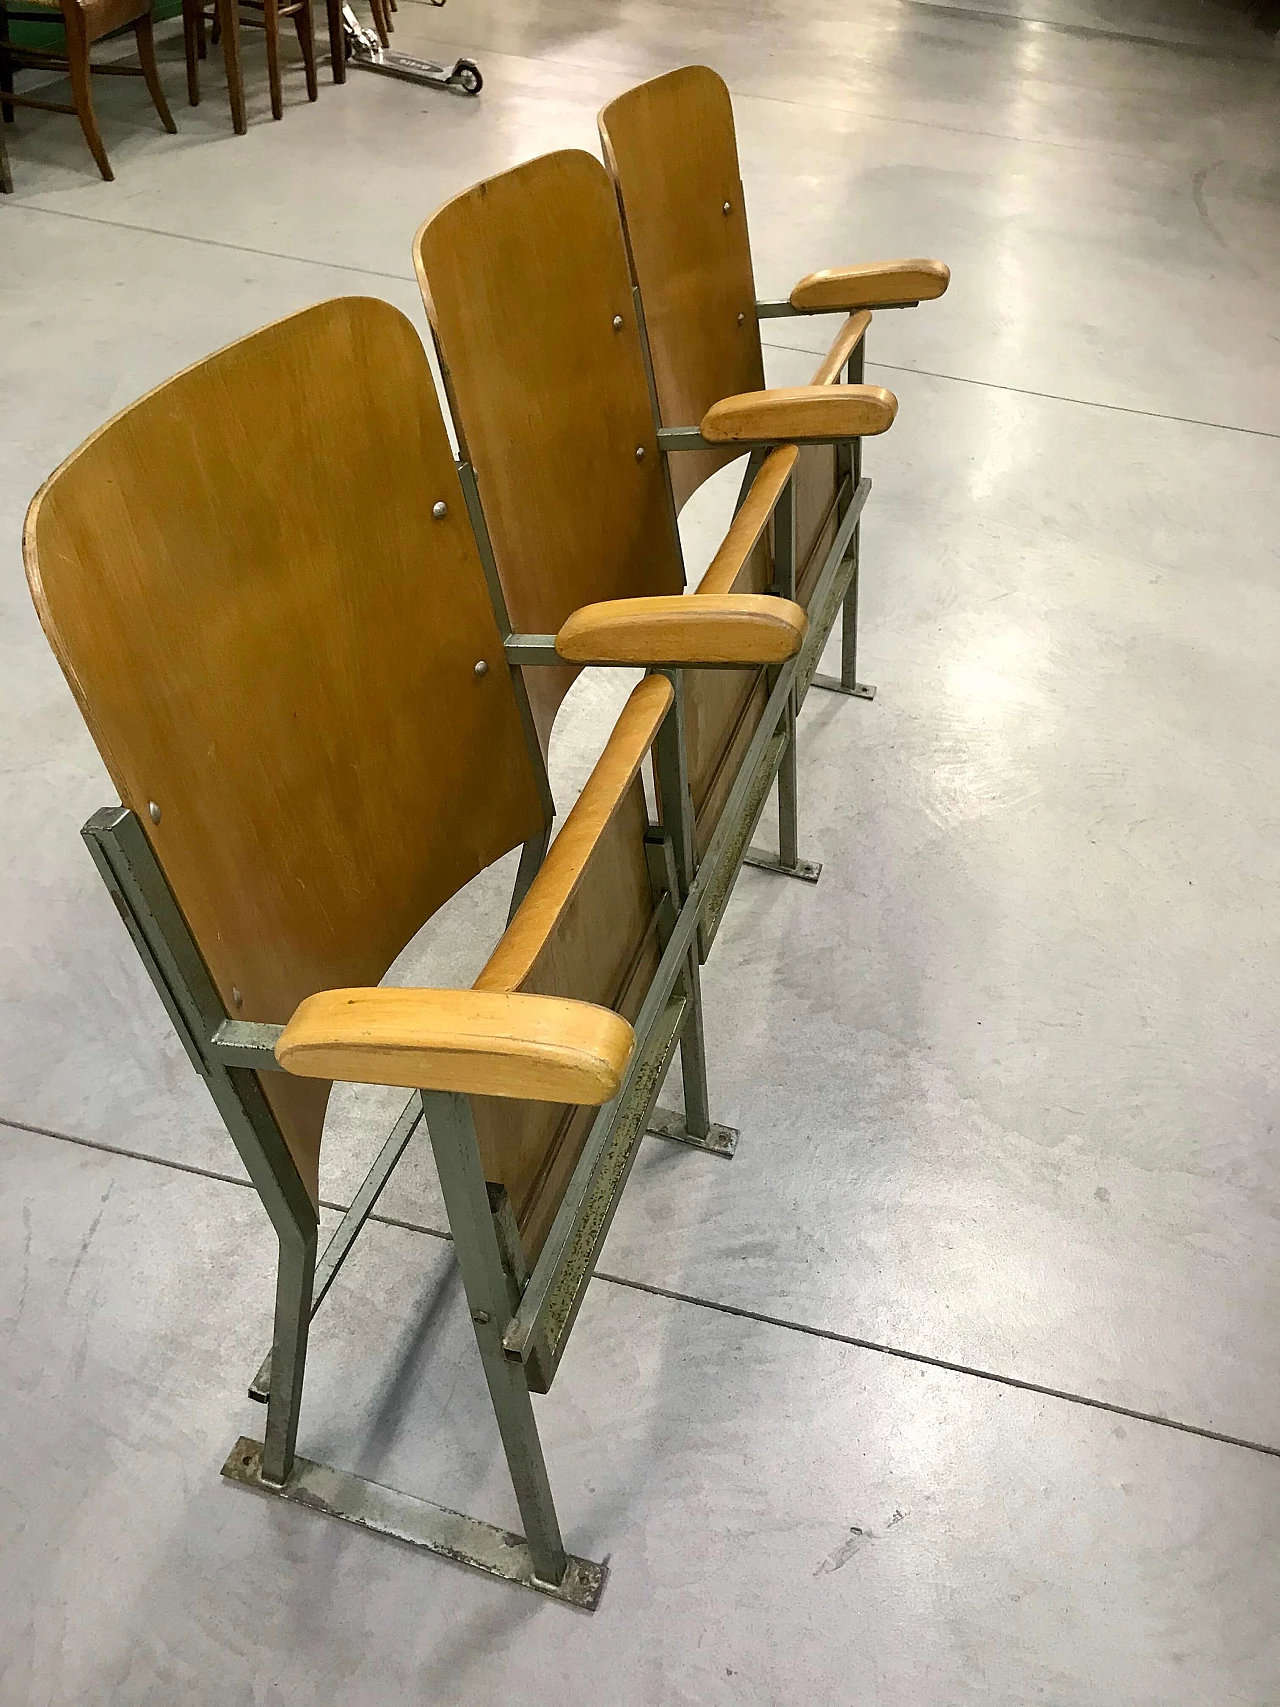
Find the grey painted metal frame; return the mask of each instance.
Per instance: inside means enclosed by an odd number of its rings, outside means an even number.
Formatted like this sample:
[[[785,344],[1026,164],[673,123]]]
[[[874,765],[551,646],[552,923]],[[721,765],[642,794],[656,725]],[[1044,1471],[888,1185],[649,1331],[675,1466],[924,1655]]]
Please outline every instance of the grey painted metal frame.
[[[258,1374],[268,1404],[265,1439],[240,1439],[222,1468],[228,1478],[362,1525],[590,1610],[599,1601],[605,1566],[564,1553],[533,1421],[526,1372],[503,1354],[499,1335],[519,1296],[509,1264],[504,1262],[466,1099],[430,1092],[407,1105],[316,1270],[318,1217],[257,1079],[257,1070],[279,1069],[270,1048],[283,1027],[229,1019],[141,826],[134,813],[120,806],[95,813],[82,834],[197,1073],[205,1080],[279,1238],[275,1328],[269,1366]],[[297,1456],[296,1443],[310,1321],[424,1111],[427,1119],[467,1293],[527,1538]]]
[[[581,1607],[595,1608],[605,1581],[605,1566],[565,1552],[531,1404],[531,1393],[549,1387],[673,1052],[680,1043],[686,1102],[683,1137],[730,1154],[736,1134],[713,1128],[708,1111],[695,934],[699,912],[684,742],[682,679],[674,674],[675,704],[661,728],[655,758],[666,791],[667,823],[648,830],[646,847],[661,953],[657,972],[636,1022],[637,1045],[620,1093],[592,1123],[586,1147],[551,1232],[573,1261],[556,1265],[553,1305],[523,1357],[512,1354],[504,1343],[529,1287],[548,1271],[543,1257],[528,1276],[506,1197],[486,1183],[469,1102],[463,1095],[427,1090],[409,1101],[317,1266],[318,1217],[255,1075],[278,1068],[273,1051],[282,1026],[229,1018],[137,817],[125,808],[106,808],[85,825],[84,837],[197,1072],[205,1079],[276,1229],[280,1245],[273,1345],[250,1391],[268,1404],[265,1440],[239,1439],[222,1468],[226,1478],[403,1540]],[[430,1135],[477,1343],[525,1530],[522,1538],[429,1502],[297,1456],[296,1443],[310,1323],[423,1115]]]
[[[875,699],[876,686],[857,681],[857,657],[860,527],[856,525],[849,545],[853,568],[842,609],[841,664],[839,677],[815,674],[812,685],[865,700]],[[843,491],[845,475],[850,476],[855,489],[861,478],[862,460],[862,440],[855,439],[837,447],[837,481]],[[847,384],[863,384],[865,369],[865,333],[848,357]]]

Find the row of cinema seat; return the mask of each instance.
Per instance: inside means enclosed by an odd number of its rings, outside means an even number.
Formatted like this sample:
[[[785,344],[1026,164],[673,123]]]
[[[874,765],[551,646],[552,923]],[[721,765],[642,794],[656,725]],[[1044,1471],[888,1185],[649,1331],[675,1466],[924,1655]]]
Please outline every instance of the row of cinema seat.
[[[41,620],[121,796],[83,831],[167,1010],[222,1115],[280,1238],[273,1348],[250,1390],[268,1403],[264,1441],[240,1440],[223,1473],[573,1602],[594,1607],[605,1571],[563,1548],[529,1397],[551,1383],[639,1143],[649,1129],[728,1155],[734,1136],[710,1121],[698,974],[774,779],[778,779],[781,870],[804,875],[796,846],[796,715],[838,611],[845,610],[842,688],[853,689],[858,517],[866,496],[858,441],[893,423],[893,395],[859,383],[868,310],[941,295],[947,269],[919,260],[810,275],[784,304],[756,304],[729,94],[712,71],[688,67],[629,92],[601,115],[606,167],[584,152],[551,153],[463,193],[425,222],[413,247],[460,451],[455,460],[422,343],[403,315],[374,299],[331,300],[263,329],[170,380],[102,428],[50,478],[31,505],[24,539],[29,579]],[[525,1532],[516,1536],[296,1453],[308,1324],[412,1133],[424,1120]],[[469,880],[516,846],[522,849],[509,921],[471,990],[377,987],[403,946]],[[401,1086],[414,1093],[324,1255],[317,1259],[319,1148],[333,1080]],[[645,666],[580,797],[554,837],[545,759],[552,723],[572,680],[583,665]],[[686,597],[675,510],[702,480],[749,451],[736,515],[700,584]],[[759,317],[838,309],[848,315],[810,387],[764,390]],[[682,1116],[654,1106],[678,1046],[685,1094]]]

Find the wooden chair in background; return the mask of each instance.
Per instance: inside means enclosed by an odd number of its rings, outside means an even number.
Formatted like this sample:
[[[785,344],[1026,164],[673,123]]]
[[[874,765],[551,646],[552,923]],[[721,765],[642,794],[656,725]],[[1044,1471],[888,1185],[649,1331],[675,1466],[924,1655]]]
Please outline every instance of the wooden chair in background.
[[[488,864],[518,845],[543,847],[553,808],[519,672],[509,670],[424,350],[408,320],[384,302],[348,298],[309,309],[241,341],[161,386],[97,433],[47,480],[28,512],[23,548],[36,609],[123,802],[94,815],[83,833],[182,1041],[209,1089],[276,1229],[280,1248],[272,1354],[254,1387],[268,1399],[265,1441],[239,1440],[223,1474],[590,1608],[598,1600],[605,1569],[564,1551],[529,1396],[552,1381],[668,1063],[683,1033],[700,1026],[695,939],[701,897],[681,894],[674,849],[689,819],[673,681],[650,674],[633,691],[593,773],[471,991],[374,987],[421,924]],[[472,1323],[525,1529],[524,1538],[298,1456],[296,1433],[310,1320],[415,1128],[426,1117]],[[332,1079],[413,1087],[415,1093],[317,1264],[319,1149]],[[705,654],[793,659],[805,626],[799,612],[720,603],[695,616],[603,606],[578,614],[587,645],[667,621],[677,657],[699,629]],[[651,823],[640,772],[652,749],[664,784],[664,824]]]
[[[20,8],[0,4],[0,119],[12,123],[15,106],[75,115],[79,120],[85,140],[104,180],[112,181],[114,176],[99,128],[91,91],[91,75],[142,76],[165,130],[173,134],[176,130],[159,78],[155,57],[150,0],[63,0],[45,5],[44,0],[25,0]],[[13,93],[13,71],[26,68],[68,72],[74,104],[58,103],[36,95]],[[47,23],[61,19],[65,34],[65,52],[15,45],[9,38],[9,22]],[[139,65],[91,64],[90,48],[104,37],[131,25],[136,39]]]
[[[840,311],[848,316],[810,384],[818,388],[863,382],[864,340],[873,309],[911,307],[944,294],[951,274],[942,262],[924,259],[877,262],[808,275],[797,283],[786,301],[757,303],[731,99],[724,81],[708,67],[691,66],[666,74],[616,97],[598,116],[604,155],[617,189],[635,282],[639,288],[661,421],[671,447],[688,446],[671,461],[672,482],[678,505],[736,453],[707,443],[697,426],[721,401],[756,391],[765,383],[759,321],[767,317]],[[800,602],[861,481],[861,446],[854,442],[803,448],[796,475]],[[849,548],[852,570],[843,607],[840,677],[815,676],[817,685],[869,700],[876,690],[857,681],[858,529]]]
[[[530,700],[544,746],[559,705],[582,664],[639,662],[635,657],[589,654],[570,620],[579,606],[606,600],[680,594],[685,577],[671,491],[647,375],[643,340],[613,188],[600,162],[584,152],[563,150],[502,173],[446,203],[417,233],[415,261],[479,518],[491,541],[508,657],[525,668]],[[699,947],[705,958],[742,859],[796,876],[817,876],[796,849],[795,695],[814,666],[842,596],[853,511],[834,536],[805,589],[811,629],[783,694],[777,671],[764,665],[685,670],[682,679],[694,821],[689,870],[706,862],[734,788],[749,771],[747,804],[730,816],[726,855],[711,881]],[[888,429],[897,406],[892,394],[875,386],[759,393],[703,420],[703,430],[733,450],[769,447],[737,517],[687,609],[706,599],[747,595],[786,609],[796,581],[793,474],[799,441],[842,439]],[[779,858],[747,847],[775,774],[779,777],[782,842]],[[691,1139],[706,1118],[685,1087]],[[517,309],[512,304],[511,280],[520,280]]]
[[[240,34],[241,22],[265,31],[272,119],[279,120],[283,115],[283,90],[280,60],[280,20],[292,18],[304,62],[308,100],[314,102],[318,95],[314,19],[311,0],[183,0],[182,12],[189,105],[198,106],[200,97],[198,61],[205,56],[206,26],[211,23],[214,43],[221,41],[234,133],[246,134],[247,126]],[[345,79],[345,67],[340,46],[334,62],[336,82]],[[330,4],[330,36],[335,25]],[[343,77],[337,75],[339,64],[343,65]]]

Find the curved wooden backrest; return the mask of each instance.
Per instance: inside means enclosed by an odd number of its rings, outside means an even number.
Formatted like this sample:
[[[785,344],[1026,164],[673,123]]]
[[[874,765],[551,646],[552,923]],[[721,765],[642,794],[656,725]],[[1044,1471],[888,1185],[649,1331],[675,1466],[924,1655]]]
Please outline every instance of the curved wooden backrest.
[[[619,597],[680,592],[683,570],[669,510],[614,191],[600,162],[583,151],[562,151],[541,157],[479,184],[447,203],[423,225],[414,242],[415,263],[446,373],[455,423],[476,473],[511,621],[518,632],[554,633],[582,605]],[[556,710],[578,671],[568,667],[526,671],[530,697],[544,748]]]
[[[386,302],[355,298],[326,302],[255,333],[168,381],[99,430],[49,478],[29,508],[24,543],[28,577],[40,619],[124,803],[138,815],[224,1001],[238,1018],[285,1022],[303,996],[325,988],[375,983],[422,923],[476,873],[543,825],[537,782],[425,354],[412,324]],[[327,1085],[265,1073],[262,1082],[313,1197]]]
[[[640,289],[662,421],[665,426],[696,426],[713,402],[763,388],[764,380],[749,238],[729,91],[721,78],[707,67],[692,65],[653,79],[617,97],[598,115],[602,145],[620,203],[634,277]],[[679,506],[713,473],[733,459],[734,451],[681,452],[670,459],[673,486]]]

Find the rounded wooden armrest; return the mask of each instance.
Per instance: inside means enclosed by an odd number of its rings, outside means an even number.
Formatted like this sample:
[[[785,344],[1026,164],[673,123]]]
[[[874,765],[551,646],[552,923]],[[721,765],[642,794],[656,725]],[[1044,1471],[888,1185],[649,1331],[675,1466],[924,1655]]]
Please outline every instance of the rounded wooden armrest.
[[[695,594],[636,598],[603,602],[578,609],[557,634],[556,647],[559,656],[577,663],[656,665],[756,665],[783,663],[799,650],[809,625],[803,608],[789,600],[761,594]]]
[[[805,276],[793,288],[789,300],[794,309],[804,312],[850,311],[863,308],[904,306],[938,298],[947,290],[950,279],[950,268],[939,260],[916,258],[819,271]]]
[[[875,435],[886,431],[894,422],[898,405],[894,393],[875,385],[819,385],[760,391],[727,398],[711,406],[699,425],[703,438],[714,443],[823,442]]]
[[[275,1056],[285,1071],[308,1077],[584,1105],[604,1104],[616,1094],[635,1042],[631,1024],[609,1009],[576,1000],[541,995],[445,989],[355,988],[321,992],[302,1001],[276,1043]]]

